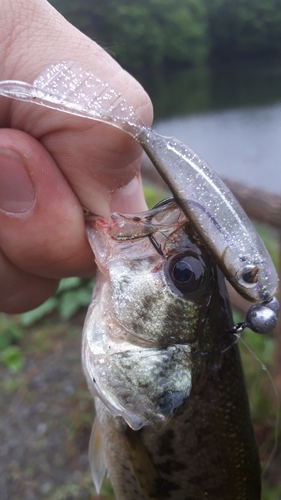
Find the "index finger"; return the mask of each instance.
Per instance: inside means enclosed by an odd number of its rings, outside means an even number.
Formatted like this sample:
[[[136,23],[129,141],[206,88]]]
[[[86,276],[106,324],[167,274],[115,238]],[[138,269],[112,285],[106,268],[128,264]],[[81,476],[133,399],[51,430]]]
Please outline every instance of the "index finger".
[[[134,180],[137,174],[142,152],[140,147],[129,137],[117,130],[98,123],[92,123],[43,109],[20,103],[5,104],[6,112],[2,120],[5,124],[24,130],[40,140],[52,156],[64,174],[81,203],[95,212],[108,212],[111,208],[125,211],[140,210],[144,208],[139,181]],[[74,60],[97,75],[123,94],[131,103],[146,124],[150,124],[152,117],[152,108],[148,97],[138,83],[129,75],[101,48],[73,27],[44,0],[33,0],[27,3],[22,0],[14,0],[12,10],[10,2],[4,2],[0,23],[0,31],[3,35],[1,43],[3,48],[2,53],[7,55],[2,62],[1,79],[14,79],[32,82],[45,66],[60,60]],[[120,192],[122,188],[131,183],[129,189],[125,188],[127,203]],[[16,7],[20,19],[12,15]],[[17,35],[11,42],[11,34],[17,31]],[[117,192],[117,198],[111,194]]]

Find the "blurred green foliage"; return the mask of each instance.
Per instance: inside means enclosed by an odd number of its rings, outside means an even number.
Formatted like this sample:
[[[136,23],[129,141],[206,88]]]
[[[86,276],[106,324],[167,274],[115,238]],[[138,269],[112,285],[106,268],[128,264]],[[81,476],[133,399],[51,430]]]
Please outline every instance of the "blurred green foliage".
[[[208,15],[208,22],[210,49],[211,56],[228,60],[233,58],[246,57],[256,57],[258,58],[276,55],[280,55],[281,49],[281,0],[206,0]]]
[[[204,62],[207,55],[207,46],[206,42],[207,28],[206,6],[203,0],[178,0],[174,2],[170,0],[144,0],[140,1],[122,0],[105,0],[101,2],[88,0],[51,0],[52,4],[73,24],[96,41],[113,55],[116,55],[117,60],[127,69],[136,70],[167,64],[187,64],[192,65]]]
[[[86,308],[90,302],[93,286],[93,279],[85,279],[74,277],[63,279],[61,282],[57,292],[40,306],[32,310],[17,316],[11,316],[4,314],[0,314],[0,362],[13,371],[17,371],[21,370],[24,364],[24,358],[20,342],[25,334],[27,334],[27,329],[34,324],[47,318],[49,314],[56,313],[62,321],[70,320],[82,307]],[[44,339],[46,340],[45,335],[41,338],[40,334],[41,330],[39,328],[38,335],[38,346],[43,350]]]
[[[102,2],[90,0],[51,0],[51,2],[70,22],[96,41],[117,58],[118,62],[130,71],[145,70],[150,67],[193,66],[203,65],[206,61],[231,60],[239,58],[257,58],[280,55],[281,49],[281,0],[176,0],[103,0]]]
[[[70,278],[66,278],[62,280],[56,294],[40,306],[32,310],[22,314],[20,317],[21,324],[25,326],[29,326],[35,323],[53,311],[57,311],[61,320],[68,320],[78,312],[81,307],[85,307],[89,305],[93,287],[93,279],[84,279],[76,277],[72,277]]]
[[[155,189],[155,187],[147,185],[144,185],[144,192],[147,205],[149,209],[153,208],[157,203],[167,197],[167,194],[162,192],[159,190]]]
[[[20,341],[24,334],[24,328],[20,324],[19,320],[8,315],[4,314],[0,314],[0,362],[1,362],[12,371],[16,371],[20,370],[23,366],[24,360],[21,349],[19,345]]]

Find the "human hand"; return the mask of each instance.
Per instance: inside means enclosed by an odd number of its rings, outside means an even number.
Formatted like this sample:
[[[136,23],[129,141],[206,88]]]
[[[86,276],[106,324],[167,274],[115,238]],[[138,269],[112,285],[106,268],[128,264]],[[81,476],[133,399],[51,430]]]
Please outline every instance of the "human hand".
[[[135,212],[145,209],[139,174],[139,168],[142,150],[134,140],[116,128],[17,101],[1,98],[0,119],[0,176],[0,267],[1,276],[0,310],[9,313],[18,313],[38,306],[55,292],[60,278],[73,275],[88,276],[94,273],[94,259],[85,235],[85,228],[82,205],[95,213],[105,215],[112,211]],[[47,65],[63,60],[74,60],[121,92],[135,108],[145,124],[150,125],[152,118],[152,107],[149,99],[139,84],[116,63],[104,50],[73,27],[44,0],[0,0],[1,9],[0,26],[0,80],[17,79],[31,83]]]

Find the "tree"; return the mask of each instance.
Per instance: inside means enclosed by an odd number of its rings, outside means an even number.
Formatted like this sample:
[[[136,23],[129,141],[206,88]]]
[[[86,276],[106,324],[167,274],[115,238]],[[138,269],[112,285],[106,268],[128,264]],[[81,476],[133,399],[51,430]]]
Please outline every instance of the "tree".
[[[51,0],[53,5],[73,24],[109,51],[126,68],[130,70],[138,70],[156,66],[173,64],[192,65],[201,64],[205,61],[208,51],[206,41],[206,35],[207,29],[205,0],[157,0],[103,0],[103,2],[88,0],[81,0],[78,4],[77,0]]]
[[[281,0],[206,0],[206,4],[208,15],[208,26],[210,45],[210,53],[212,57],[227,59],[236,58],[245,58],[254,57],[259,58],[270,55],[274,56],[280,54],[281,50]]]

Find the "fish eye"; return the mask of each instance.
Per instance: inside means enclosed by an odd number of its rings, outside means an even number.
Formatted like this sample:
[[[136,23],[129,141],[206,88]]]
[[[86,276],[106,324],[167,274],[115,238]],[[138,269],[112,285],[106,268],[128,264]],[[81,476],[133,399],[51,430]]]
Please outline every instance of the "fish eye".
[[[187,259],[183,259],[175,263],[173,270],[173,276],[175,281],[182,284],[187,283],[192,279],[194,274],[189,263],[185,260]]]
[[[187,295],[191,294],[197,291],[201,286],[205,276],[205,266],[201,259],[196,256],[192,255],[182,255],[176,257],[171,260],[169,268],[169,274],[173,284],[182,294]]]

